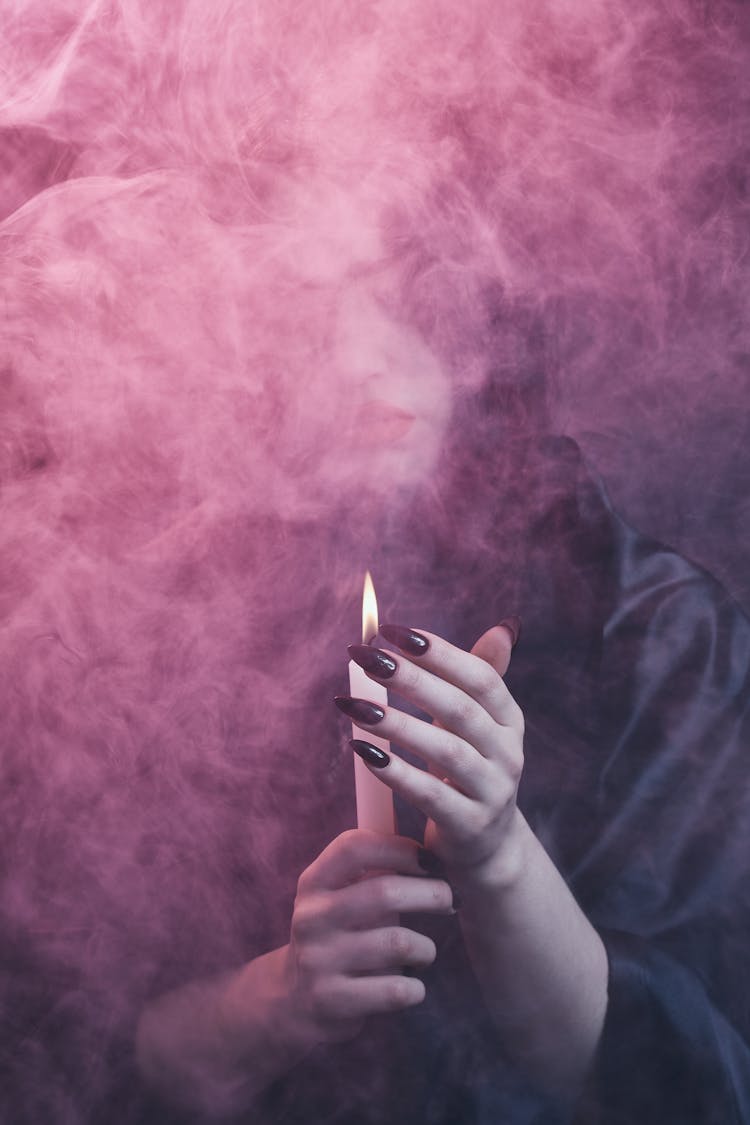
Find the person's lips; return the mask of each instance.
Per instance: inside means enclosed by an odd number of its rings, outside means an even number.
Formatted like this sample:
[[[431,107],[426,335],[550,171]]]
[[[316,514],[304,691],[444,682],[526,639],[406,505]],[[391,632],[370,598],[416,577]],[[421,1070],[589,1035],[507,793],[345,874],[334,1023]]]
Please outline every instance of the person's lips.
[[[385,400],[375,399],[364,403],[357,412],[356,423],[358,440],[363,444],[389,444],[397,442],[409,432],[416,419],[416,415]]]

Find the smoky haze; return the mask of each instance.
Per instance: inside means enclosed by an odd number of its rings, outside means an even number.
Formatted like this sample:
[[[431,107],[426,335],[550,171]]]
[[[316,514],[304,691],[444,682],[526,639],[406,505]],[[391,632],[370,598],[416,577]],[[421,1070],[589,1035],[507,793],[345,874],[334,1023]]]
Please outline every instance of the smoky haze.
[[[202,0],[4,0],[0,5],[0,569],[1,915],[25,969],[0,976],[7,1010],[24,1003],[34,1015],[8,1049],[28,1106],[53,1107],[56,1123],[80,1123],[108,1081],[105,1043],[126,1039],[144,997],[194,974],[222,969],[284,940],[296,875],[335,833],[354,823],[352,765],[328,697],[345,686],[345,643],[357,639],[362,573],[382,560],[381,618],[414,614],[398,595],[398,572],[422,576],[420,611],[429,612],[432,591],[419,536],[400,531],[400,512],[427,511],[442,537],[458,536],[466,559],[482,554],[487,522],[465,515],[465,482],[484,475],[488,449],[503,446],[507,463],[540,428],[575,436],[629,518],[715,571],[747,606],[748,498],[748,138],[750,21],[746,4],[686,0],[358,3]],[[47,1027],[74,1016],[74,1076],[49,1053]],[[491,375],[504,389],[477,437],[477,398]],[[455,484],[434,497],[437,473]],[[512,545],[515,515],[504,513]]]

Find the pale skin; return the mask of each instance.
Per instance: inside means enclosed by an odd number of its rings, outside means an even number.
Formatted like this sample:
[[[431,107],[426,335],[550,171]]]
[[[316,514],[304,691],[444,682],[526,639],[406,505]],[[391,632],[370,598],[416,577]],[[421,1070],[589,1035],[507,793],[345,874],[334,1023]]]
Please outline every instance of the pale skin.
[[[523,762],[523,715],[502,680],[510,659],[509,630],[496,625],[467,653],[422,630],[429,644],[423,656],[389,652],[398,666],[387,686],[433,717],[431,724],[388,706],[372,730],[418,756],[428,768],[419,770],[394,753],[376,775],[428,817],[424,845],[445,864],[445,880],[424,875],[415,841],[355,830],[339,835],[300,876],[288,944],[217,980],[200,982],[164,996],[146,1009],[139,1024],[136,1047],[141,1072],[168,1098],[196,1108],[239,1109],[317,1045],[354,1037],[370,1015],[399,1011],[423,1001],[425,985],[402,970],[427,966],[437,957],[434,942],[408,925],[411,913],[453,914],[454,891],[461,900],[458,917],[467,951],[505,1055],[543,1088],[563,1099],[573,1097],[591,1064],[602,1029],[607,1005],[607,959],[603,944],[515,804]]]

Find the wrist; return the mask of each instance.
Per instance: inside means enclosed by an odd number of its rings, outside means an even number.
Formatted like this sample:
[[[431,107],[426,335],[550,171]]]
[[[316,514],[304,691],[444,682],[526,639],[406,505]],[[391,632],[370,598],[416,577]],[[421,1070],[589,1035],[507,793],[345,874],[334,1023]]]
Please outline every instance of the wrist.
[[[464,865],[456,864],[449,867],[447,871],[448,878],[454,888],[459,888],[463,899],[471,898],[472,894],[485,895],[489,890],[496,894],[512,890],[522,878],[526,869],[529,849],[534,837],[528,824],[516,806],[500,846],[489,855],[477,863]]]
[[[235,1113],[245,1108],[259,1092],[294,1065],[317,1044],[313,1035],[305,1033],[305,1023],[296,1015],[286,972],[288,947],[281,947],[219,977],[197,980],[154,1000],[142,1013],[136,1033],[136,1060],[144,1079],[174,1105],[212,1115]]]
[[[320,1041],[320,1037],[303,1017],[295,1003],[288,970],[289,946],[285,945],[259,957],[245,966],[228,981],[221,1007],[223,1031],[227,1041],[239,1045],[243,1053],[254,1054],[259,1033],[273,1053],[289,1059],[290,1065],[313,1049]]]

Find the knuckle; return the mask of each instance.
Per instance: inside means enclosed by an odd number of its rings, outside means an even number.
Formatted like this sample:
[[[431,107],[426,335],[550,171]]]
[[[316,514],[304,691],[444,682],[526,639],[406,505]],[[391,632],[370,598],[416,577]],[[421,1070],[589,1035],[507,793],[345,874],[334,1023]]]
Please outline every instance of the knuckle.
[[[317,978],[310,984],[308,992],[310,1005],[315,1012],[322,1013],[331,1005],[335,1003],[335,990],[329,987],[327,983]]]
[[[297,896],[295,903],[306,894],[312,875],[311,868],[307,868],[299,875],[297,882]]]
[[[510,775],[506,773],[502,780],[498,783],[491,813],[487,815],[485,829],[490,828],[498,814],[502,813],[509,805],[513,803],[517,786]]]
[[[491,825],[496,815],[495,810],[482,805],[477,805],[468,815],[465,822],[466,836],[467,840],[475,840],[483,836]]]
[[[364,842],[361,832],[357,829],[348,829],[340,834],[338,840],[339,846],[349,855],[353,855],[356,859],[362,851]]]
[[[462,772],[466,771],[470,766],[475,751],[463,740],[453,735],[449,735],[447,740],[445,749],[446,755],[446,765],[455,767]]]
[[[306,903],[298,900],[295,904],[291,925],[291,930],[292,938],[296,940],[304,939],[311,933],[311,917]]]
[[[409,954],[409,963],[421,965],[428,965],[434,962],[437,956],[437,947],[434,941],[425,935],[418,933],[412,933]]]
[[[511,710],[511,724],[516,731],[518,731],[522,737],[525,732],[525,718],[523,710],[517,702],[513,701],[513,706]]]
[[[421,803],[422,810],[430,817],[437,820],[439,819],[444,807],[444,803],[446,786],[438,779],[429,776],[425,780],[425,788],[423,797]]]
[[[420,950],[421,958],[425,964],[431,964],[437,959],[437,947],[434,941],[428,937],[424,937]]]
[[[399,1008],[409,1005],[412,994],[411,981],[403,977],[394,976],[388,979],[385,985],[385,993],[386,1001],[391,1008]]]
[[[374,834],[358,829],[349,829],[341,834],[337,839],[342,864],[345,874],[342,871],[342,881],[348,881],[353,878],[355,879],[365,874],[372,857],[373,850],[377,845],[377,840],[372,839]]]
[[[294,939],[305,941],[315,933],[319,924],[321,904],[317,896],[310,896],[296,899],[291,924],[292,935]]]
[[[412,951],[413,946],[413,942],[408,932],[403,929],[396,928],[388,931],[385,938],[386,954],[398,961],[408,958]]]
[[[409,717],[397,708],[388,707],[388,716],[393,736],[392,741],[398,741],[408,735]]]
[[[399,883],[392,879],[385,878],[380,881],[379,888],[379,898],[380,904],[386,911],[399,911],[403,904],[403,892]]]
[[[475,702],[467,696],[462,694],[458,694],[451,699],[447,709],[447,716],[450,724],[460,725],[466,722],[471,716],[475,706]]]
[[[453,899],[453,893],[449,884],[443,880],[439,880],[434,883],[431,889],[431,896],[432,904],[436,909],[440,911],[451,907]]]
[[[520,746],[513,755],[511,755],[508,766],[508,772],[510,777],[514,784],[514,791],[521,778],[525,762],[523,750]]]
[[[408,688],[413,688],[418,686],[421,673],[419,669],[408,661],[401,661],[399,664],[399,678],[402,685]]]
[[[388,866],[390,855],[389,849],[390,841],[381,834],[358,829],[348,831],[346,846],[350,869],[349,876],[355,882],[365,877],[374,868],[382,866]]]
[[[298,972],[304,977],[310,977],[314,976],[318,966],[318,960],[316,952],[313,947],[303,944],[296,948],[296,960]]]
[[[493,765],[493,780],[491,788],[487,790],[492,796],[491,802],[493,806],[498,806],[504,803],[509,792],[513,794],[517,789],[523,772],[524,762],[524,757],[522,745],[504,745],[502,749],[502,755]]]
[[[482,660],[475,669],[472,679],[472,693],[479,697],[483,698],[488,696],[496,690],[500,679],[499,675],[491,665]]]

